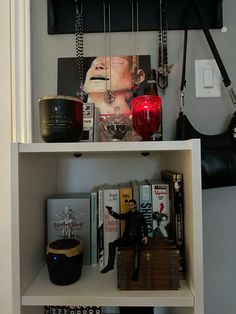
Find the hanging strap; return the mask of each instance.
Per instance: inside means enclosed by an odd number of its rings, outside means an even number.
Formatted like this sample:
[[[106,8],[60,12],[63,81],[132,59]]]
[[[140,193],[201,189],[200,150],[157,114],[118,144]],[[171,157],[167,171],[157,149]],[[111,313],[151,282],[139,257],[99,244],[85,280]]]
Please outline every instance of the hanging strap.
[[[181,91],[180,98],[179,108],[180,112],[182,112],[184,107],[184,100],[186,85],[186,62],[187,46],[187,42],[188,30],[189,29],[185,28],[184,33],[184,48],[183,53],[182,70],[181,80],[180,91]]]
[[[232,84],[219,53],[211,34],[209,30],[206,26],[204,21],[196,4],[195,0],[192,0],[191,2],[199,20],[201,26],[206,38],[211,50],[219,69],[222,76],[223,82],[228,91],[233,104],[236,105],[236,97]],[[182,111],[184,103],[184,92],[186,85],[185,73],[186,71],[186,64],[187,42],[187,35],[188,31],[186,26],[184,37],[184,45],[183,58],[182,73],[181,84],[180,88],[181,92],[180,111]]]

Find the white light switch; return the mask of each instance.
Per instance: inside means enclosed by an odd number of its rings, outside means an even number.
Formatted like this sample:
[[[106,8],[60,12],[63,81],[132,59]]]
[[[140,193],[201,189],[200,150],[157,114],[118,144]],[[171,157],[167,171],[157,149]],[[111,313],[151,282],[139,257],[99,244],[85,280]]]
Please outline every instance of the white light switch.
[[[204,88],[213,88],[214,86],[213,69],[211,68],[204,68],[203,71],[203,80]]]
[[[221,77],[220,72],[216,63],[214,59],[210,59],[208,60],[202,59],[204,60],[195,60],[195,77],[196,93],[196,97],[221,97]]]

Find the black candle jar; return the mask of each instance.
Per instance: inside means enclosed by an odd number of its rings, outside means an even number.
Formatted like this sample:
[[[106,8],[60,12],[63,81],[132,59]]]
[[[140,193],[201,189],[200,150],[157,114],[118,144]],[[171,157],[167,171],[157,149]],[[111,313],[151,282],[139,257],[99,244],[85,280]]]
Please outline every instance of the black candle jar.
[[[83,244],[81,240],[77,239],[68,238],[66,239],[60,239],[50,243],[47,249],[47,263],[50,280],[55,284],[60,285],[66,285],[71,284],[75,282],[80,278],[82,270],[83,254]]]
[[[83,102],[78,98],[74,97],[57,95],[58,96],[44,96],[39,99],[40,125],[40,132],[42,139],[46,142],[77,142],[81,139],[83,131]]]

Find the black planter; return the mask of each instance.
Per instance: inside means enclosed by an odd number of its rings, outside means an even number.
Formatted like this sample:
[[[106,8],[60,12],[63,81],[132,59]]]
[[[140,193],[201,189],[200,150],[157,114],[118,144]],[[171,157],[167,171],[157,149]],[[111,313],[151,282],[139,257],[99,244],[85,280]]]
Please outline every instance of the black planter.
[[[39,98],[40,125],[40,132],[42,139],[46,142],[77,142],[81,139],[83,131],[83,102],[78,98],[67,96],[62,96],[59,95],[55,96],[47,96]]]
[[[78,239],[73,239],[67,238],[69,239],[62,239],[54,241],[49,244],[47,250],[47,263],[50,280],[55,284],[60,285],[67,285],[71,284],[75,282],[80,278],[82,270],[83,256],[83,246],[82,242]]]

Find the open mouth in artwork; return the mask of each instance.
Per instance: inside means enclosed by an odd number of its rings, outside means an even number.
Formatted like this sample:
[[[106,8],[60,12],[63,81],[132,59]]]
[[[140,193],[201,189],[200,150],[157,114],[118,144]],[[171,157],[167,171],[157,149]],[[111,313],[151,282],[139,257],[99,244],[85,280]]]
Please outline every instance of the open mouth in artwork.
[[[108,81],[109,79],[109,78],[102,76],[94,76],[89,79],[91,80],[99,80]]]

